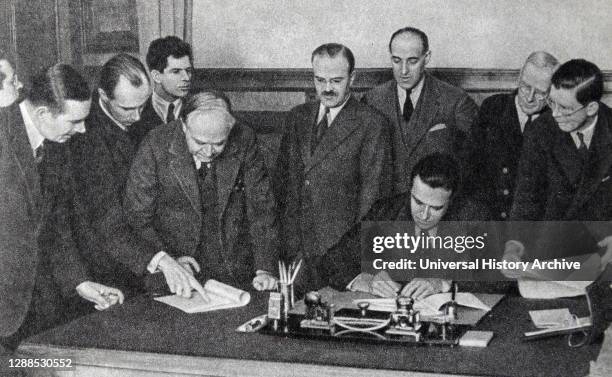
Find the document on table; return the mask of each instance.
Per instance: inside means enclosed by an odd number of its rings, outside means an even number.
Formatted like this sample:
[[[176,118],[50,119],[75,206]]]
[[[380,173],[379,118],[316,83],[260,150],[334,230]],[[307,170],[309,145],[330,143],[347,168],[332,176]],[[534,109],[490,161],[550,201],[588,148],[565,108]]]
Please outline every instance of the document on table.
[[[212,279],[209,279],[203,287],[208,295],[209,301],[205,302],[201,295],[194,291],[189,299],[175,295],[164,296],[155,298],[155,300],[177,308],[187,313],[198,313],[244,306],[250,302],[250,293]]]
[[[549,299],[580,296],[586,293],[586,287],[596,280],[601,272],[601,257],[596,253],[591,253],[564,259],[570,262],[581,262],[581,269],[570,272],[565,270],[543,270],[530,268],[523,272],[523,278],[518,280],[518,286],[521,296],[526,298],[543,299]]]
[[[458,292],[455,298],[456,304],[462,306],[488,312],[499,302],[503,295],[489,294],[474,294],[467,292]],[[428,316],[441,315],[440,311],[445,304],[449,303],[452,299],[451,293],[441,293],[428,296],[424,299],[415,301],[413,308],[419,311],[421,315]],[[366,302],[370,303],[369,310],[394,312],[397,307],[395,298],[375,298],[373,299],[362,299],[354,300],[355,305],[358,302]]]

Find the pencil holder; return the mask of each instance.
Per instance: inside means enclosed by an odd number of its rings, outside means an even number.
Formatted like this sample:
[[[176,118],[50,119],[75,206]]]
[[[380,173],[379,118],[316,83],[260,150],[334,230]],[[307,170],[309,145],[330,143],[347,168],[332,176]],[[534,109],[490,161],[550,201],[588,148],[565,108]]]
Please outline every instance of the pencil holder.
[[[279,285],[280,292],[283,297],[283,311],[282,316],[286,319],[288,315],[289,310],[293,308],[295,303],[294,300],[294,288],[292,283],[284,283],[280,282]]]

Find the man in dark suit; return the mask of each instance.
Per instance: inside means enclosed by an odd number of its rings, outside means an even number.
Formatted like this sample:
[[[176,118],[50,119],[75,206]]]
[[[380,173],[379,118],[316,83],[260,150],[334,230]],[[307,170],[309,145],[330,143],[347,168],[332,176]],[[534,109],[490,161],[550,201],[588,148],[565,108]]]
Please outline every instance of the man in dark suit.
[[[146,103],[139,121],[130,130],[139,144],[150,130],[161,124],[168,123],[178,118],[181,113],[184,98],[189,93],[193,71],[193,60],[191,46],[176,36],[169,36],[152,41],[147,51],[146,60],[153,83],[153,94]]]
[[[251,285],[259,290],[276,288],[276,279],[269,273],[276,268],[277,258],[276,208],[261,154],[259,152],[254,133],[250,128],[235,122],[224,103],[220,106],[208,101],[199,101],[196,97],[193,101],[196,106],[186,106],[186,121],[179,120],[154,128],[144,140],[133,162],[126,186],[124,205],[129,222],[142,241],[155,250],[162,250],[173,256],[190,255],[201,265],[200,280],[214,279],[246,289]]]
[[[400,193],[407,192],[411,186],[409,180],[414,165],[425,156],[434,152],[444,152],[463,159],[465,142],[478,109],[473,100],[462,90],[437,79],[426,72],[425,68],[431,57],[427,35],[419,29],[408,27],[396,31],[392,36],[389,45],[394,79],[375,87],[365,94],[364,101],[384,114],[393,123],[393,159],[395,192]]]
[[[536,119],[547,110],[546,101],[550,87],[550,80],[558,62],[551,54],[541,51],[530,54],[520,72],[517,90],[511,93],[496,94],[484,100],[480,108],[478,117],[471,130],[472,140],[469,145],[472,150],[470,156],[472,173],[466,182],[472,186],[471,191],[488,206],[495,220],[502,221],[507,219],[511,209],[523,140],[523,135]]]
[[[199,290],[199,285],[177,261],[169,256],[155,257],[159,251],[140,241],[127,225],[121,202],[129,169],[137,149],[137,142],[130,132],[150,94],[149,80],[144,67],[136,58],[126,54],[119,54],[105,63],[100,72],[100,82],[91,111],[85,122],[87,132],[72,139],[70,144],[74,158],[73,171],[76,188],[75,202],[77,225],[76,239],[91,272],[99,281],[121,287],[128,295],[141,293],[144,288],[142,277],[148,278],[147,266],[151,261],[155,261],[172,292],[177,291],[177,285],[185,288],[180,290],[183,294],[190,293],[190,282]],[[189,259],[181,260],[189,263]]]
[[[355,76],[353,55],[348,48],[340,44],[330,43],[318,47],[312,54],[315,87],[319,101],[300,105],[291,110],[287,117],[275,174],[275,186],[281,213],[282,239],[285,243],[286,257],[304,256],[308,258],[322,255],[341,238],[348,229],[370,210],[371,205],[380,198],[386,197],[390,187],[390,148],[388,123],[383,117],[352,97],[350,87]],[[307,262],[301,275],[307,279],[317,274],[310,274],[311,265]]]
[[[563,64],[553,73],[548,105],[552,112],[539,117],[531,131],[526,135],[519,167],[516,193],[510,216],[510,220],[537,221],[554,225],[553,221],[586,221],[584,228],[587,232],[579,232],[574,226],[568,231],[558,232],[560,237],[581,238],[580,250],[554,250],[556,254],[547,257],[560,257],[562,253],[583,253],[600,246],[608,249],[602,261],[606,265],[612,256],[612,240],[609,224],[612,216],[612,110],[600,101],[603,93],[603,76],[596,64],[580,59],[574,59]],[[519,238],[506,243],[506,257],[513,260],[522,258],[526,251],[532,256],[537,250]]]
[[[476,223],[466,223],[466,221],[488,221],[488,212],[485,207],[478,203],[455,195],[459,188],[459,171],[457,162],[449,154],[435,153],[424,158],[416,164],[411,177],[413,184],[409,193],[400,194],[377,201],[362,221],[394,221],[409,222],[408,230],[403,225],[390,233],[409,231],[410,235],[445,236],[459,236],[478,235],[483,233]],[[451,271],[427,271],[420,274],[412,274],[410,282],[403,287],[384,271],[375,275],[362,272],[361,235],[362,227],[357,223],[319,262],[317,269],[321,277],[323,286],[328,285],[340,289],[347,287],[352,290],[366,292],[393,298],[398,292],[405,296],[417,298],[450,290],[452,278],[470,279],[474,277],[465,273],[455,274]],[[445,261],[472,259],[478,252],[482,257],[483,251],[468,250],[461,254],[451,250],[437,250]],[[406,280],[406,273],[401,273],[392,276]],[[431,256],[432,249],[417,251],[428,253],[424,257]],[[373,228],[373,234],[382,234],[379,228]],[[387,261],[395,258],[388,255],[381,254]],[[398,258],[405,258],[405,249]],[[489,238],[488,243],[495,242]]]
[[[4,109],[0,113],[0,211],[3,215],[0,225],[0,323],[0,355],[12,351],[21,339],[63,321],[60,297],[68,299],[78,296],[94,303],[97,309],[105,309],[123,300],[121,291],[90,281],[72,240],[68,209],[72,187],[70,176],[66,168],[70,163],[69,149],[61,145],[76,133],[85,131],[83,122],[90,109],[90,94],[85,81],[71,66],[56,64],[33,77],[31,89],[24,101]]]

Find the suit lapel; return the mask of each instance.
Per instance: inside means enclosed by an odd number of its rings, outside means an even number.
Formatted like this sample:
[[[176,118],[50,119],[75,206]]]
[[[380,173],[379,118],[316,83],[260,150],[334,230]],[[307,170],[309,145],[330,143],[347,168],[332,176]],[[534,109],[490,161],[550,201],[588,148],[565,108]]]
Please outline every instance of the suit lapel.
[[[358,126],[359,123],[355,121],[356,117],[356,113],[358,102],[352,96],[347,102],[343,109],[339,112],[312,155],[310,159],[306,160],[305,169],[307,172],[327,157],[327,155],[336,150],[338,145],[342,143]]]
[[[503,118],[506,122],[503,122],[504,129],[503,134],[507,137],[509,142],[508,145],[513,149],[509,152],[516,156],[520,155],[521,151],[523,136],[515,102],[516,92],[509,96],[508,101],[505,108],[505,112]]]
[[[566,178],[572,185],[578,183],[581,177],[582,171],[582,164],[581,164],[577,149],[569,133],[561,132],[556,129],[557,126],[552,119],[553,125],[556,136],[552,149],[553,158],[554,158],[559,166],[560,170]]]
[[[198,215],[201,221],[201,204],[200,195],[194,163],[193,159],[188,150],[184,134],[179,122],[177,124],[173,138],[169,148],[170,158],[170,168],[177,179],[183,191],[187,197],[194,210]]]
[[[240,166],[240,161],[237,157],[235,144],[230,136],[228,143],[228,148],[223,152],[224,156],[220,156],[215,160],[216,170],[218,203],[219,207],[218,215],[220,220],[224,213],[231,193],[234,187]]]
[[[429,130],[433,119],[436,117],[439,106],[439,101],[440,94],[437,86],[429,75],[430,74],[425,74],[424,82],[421,94],[417,104],[416,103],[415,111],[408,124],[407,128],[408,128],[406,137],[408,151],[411,155],[415,151],[421,140]]]
[[[317,121],[317,117],[320,104],[319,102],[314,102],[309,105],[312,106],[308,110],[308,115],[304,122],[302,123],[300,128],[296,130],[297,136],[299,141],[299,145],[301,145],[301,154],[302,160],[306,164],[311,158],[311,145],[313,137],[312,131],[315,123]]]
[[[40,215],[41,193],[40,178],[33,155],[33,151],[28,138],[19,106],[15,103],[10,111],[9,130],[12,140],[9,144],[14,147],[17,162],[22,173],[26,184],[27,195],[29,199],[29,204],[34,214]]]
[[[574,218],[576,214],[580,209],[592,196],[602,182],[602,180],[609,180],[610,170],[612,166],[612,135],[608,119],[600,113],[593,135],[589,160],[586,165],[583,178],[580,184],[573,201],[567,213],[568,219]]]
[[[94,104],[95,117],[91,124],[95,127],[105,127],[103,134],[108,140],[107,141],[112,147],[112,158],[117,166],[121,166],[125,165],[125,162],[131,162],[135,152],[135,145],[128,132],[122,130],[104,113],[97,103]]]

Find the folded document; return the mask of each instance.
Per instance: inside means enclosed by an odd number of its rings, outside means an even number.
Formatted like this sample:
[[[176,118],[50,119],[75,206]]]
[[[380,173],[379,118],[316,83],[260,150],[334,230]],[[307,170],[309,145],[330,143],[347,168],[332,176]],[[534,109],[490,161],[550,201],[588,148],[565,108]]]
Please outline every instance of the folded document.
[[[212,279],[209,279],[203,287],[208,296],[208,302],[205,302],[201,295],[194,291],[189,299],[175,295],[166,296],[155,298],[155,300],[177,308],[187,313],[198,313],[244,306],[250,302],[250,293]]]
[[[487,312],[491,310],[494,305],[501,299],[502,295],[498,295],[480,294],[476,295],[468,292],[460,292],[456,294],[455,300],[456,304],[467,307],[476,309]],[[415,301],[413,308],[418,311],[423,315],[428,316],[439,315],[442,308],[445,304],[451,302],[452,298],[451,293],[441,293],[428,296],[424,299]],[[355,305],[359,302],[370,302],[369,310],[392,312],[396,310],[396,298],[376,298],[374,299],[366,299],[354,300]]]

